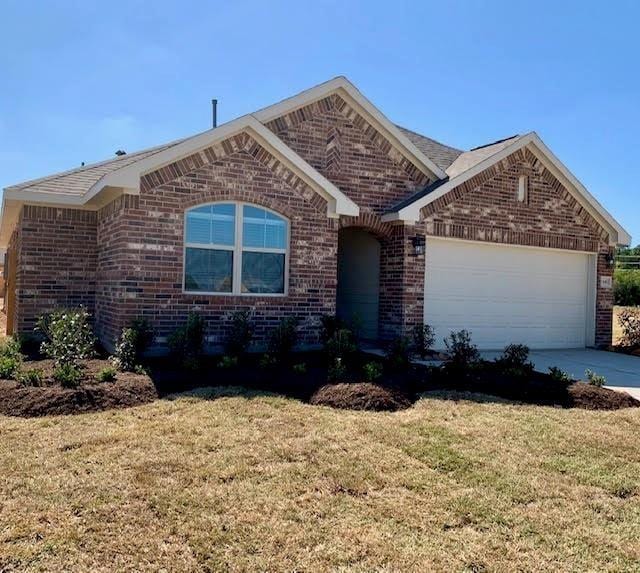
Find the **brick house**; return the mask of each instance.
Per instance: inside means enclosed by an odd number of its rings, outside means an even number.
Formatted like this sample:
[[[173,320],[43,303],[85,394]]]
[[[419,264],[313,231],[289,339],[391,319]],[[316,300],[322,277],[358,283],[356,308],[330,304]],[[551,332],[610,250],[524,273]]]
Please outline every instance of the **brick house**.
[[[7,320],[9,332],[29,332],[40,314],[57,307],[87,306],[94,317],[96,333],[108,348],[131,319],[144,315],[154,325],[159,346],[192,309],[206,317],[208,342],[214,346],[222,343],[232,311],[251,308],[259,342],[283,316],[298,316],[303,342],[317,343],[320,316],[336,313],[346,318],[357,317],[364,338],[387,339],[423,321],[435,326],[439,347],[448,331],[467,328],[481,348],[499,348],[510,342],[523,342],[537,349],[608,345],[612,326],[612,260],[614,247],[630,243],[630,237],[534,133],[512,137],[464,152],[390,123],[346,78],[339,77],[278,103],[189,138],[5,188],[0,232],[1,248],[8,248]]]

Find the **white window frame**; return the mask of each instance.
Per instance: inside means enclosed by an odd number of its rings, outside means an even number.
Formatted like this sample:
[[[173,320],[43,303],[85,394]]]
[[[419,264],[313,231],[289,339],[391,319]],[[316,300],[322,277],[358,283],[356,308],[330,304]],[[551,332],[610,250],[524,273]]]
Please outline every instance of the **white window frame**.
[[[529,187],[529,177],[523,174],[519,176],[518,183],[517,200],[521,203],[528,203]]]
[[[212,202],[195,205],[184,211],[183,222],[183,257],[182,280],[182,293],[192,295],[262,297],[288,297],[290,243],[291,223],[289,218],[273,210],[258,204],[248,202],[219,200]],[[192,248],[216,250],[225,250],[233,252],[232,269],[232,290],[228,292],[186,290],[186,254],[187,248]],[[233,204],[235,208],[235,220],[234,245],[225,245],[188,243],[186,239],[187,233],[187,216],[190,211],[201,207],[215,205],[218,204]],[[285,258],[284,263],[284,291],[280,293],[261,293],[241,292],[242,268],[242,257],[243,251],[262,253],[270,253],[283,254]],[[243,232],[244,210],[245,205],[269,212],[285,221],[286,225],[285,249],[250,247],[243,247]]]

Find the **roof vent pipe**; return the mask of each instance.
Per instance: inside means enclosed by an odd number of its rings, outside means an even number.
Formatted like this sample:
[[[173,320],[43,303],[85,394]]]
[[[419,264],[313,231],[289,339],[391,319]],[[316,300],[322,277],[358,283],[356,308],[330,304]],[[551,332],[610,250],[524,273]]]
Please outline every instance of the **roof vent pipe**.
[[[218,101],[217,99],[213,99],[211,100],[212,106],[212,127],[215,128],[217,127],[217,105]]]

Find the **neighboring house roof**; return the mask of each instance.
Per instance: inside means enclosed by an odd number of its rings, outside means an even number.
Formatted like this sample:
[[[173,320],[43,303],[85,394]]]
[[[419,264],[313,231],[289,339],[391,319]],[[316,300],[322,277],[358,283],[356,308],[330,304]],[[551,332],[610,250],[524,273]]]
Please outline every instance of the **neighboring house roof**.
[[[397,126],[407,137],[419,149],[443,170],[446,172],[447,168],[463,153],[463,151],[441,143],[433,139],[398,125]]]

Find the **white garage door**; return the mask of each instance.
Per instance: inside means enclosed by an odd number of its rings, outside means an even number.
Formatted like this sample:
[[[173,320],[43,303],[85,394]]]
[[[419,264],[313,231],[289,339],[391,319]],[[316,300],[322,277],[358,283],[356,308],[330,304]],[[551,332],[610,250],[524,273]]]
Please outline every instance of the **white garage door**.
[[[593,323],[595,314],[594,283],[592,278],[593,256],[588,254],[457,241],[427,239],[425,289],[425,322],[434,327],[436,332],[436,347],[443,348],[443,338],[454,330],[468,329],[471,333],[473,341],[482,349],[500,349],[511,343],[522,343],[534,348],[577,348],[593,344]]]

